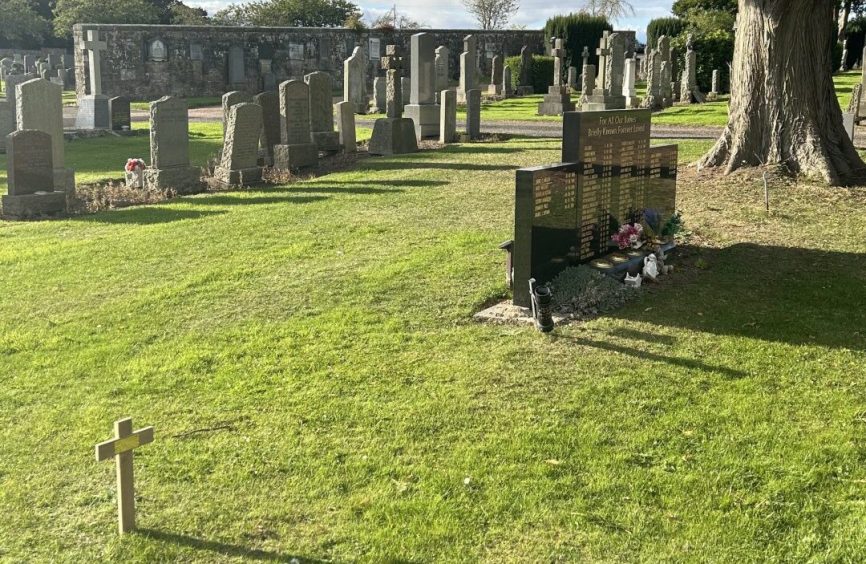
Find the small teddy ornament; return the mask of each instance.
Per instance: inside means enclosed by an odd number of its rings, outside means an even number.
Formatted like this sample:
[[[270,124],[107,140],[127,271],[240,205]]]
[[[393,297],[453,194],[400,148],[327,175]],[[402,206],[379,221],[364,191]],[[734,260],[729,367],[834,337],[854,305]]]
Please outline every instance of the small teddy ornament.
[[[641,274],[637,274],[632,276],[626,273],[624,283],[626,287],[634,288],[636,289],[641,287],[642,283],[642,278]]]
[[[674,267],[671,265],[666,265],[667,257],[664,251],[659,250],[655,255],[657,259],[657,264],[658,270],[660,275],[668,275],[673,271]]]
[[[644,258],[644,264],[642,272],[643,278],[653,282],[657,281],[658,275],[659,277],[658,260],[655,254],[651,254]]]

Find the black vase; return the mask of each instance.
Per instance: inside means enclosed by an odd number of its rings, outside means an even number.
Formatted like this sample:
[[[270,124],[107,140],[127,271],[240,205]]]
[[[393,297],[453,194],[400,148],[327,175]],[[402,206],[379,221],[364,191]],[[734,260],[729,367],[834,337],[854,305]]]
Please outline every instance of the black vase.
[[[552,292],[547,286],[536,286],[535,279],[531,279],[530,283],[532,307],[533,317],[538,330],[545,333],[550,332],[554,329],[554,322],[552,316]]]

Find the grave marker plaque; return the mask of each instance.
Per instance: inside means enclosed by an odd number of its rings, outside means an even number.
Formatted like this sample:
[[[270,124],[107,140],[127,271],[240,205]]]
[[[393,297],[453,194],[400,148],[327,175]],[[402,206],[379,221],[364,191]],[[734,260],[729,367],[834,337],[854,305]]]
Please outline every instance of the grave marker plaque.
[[[594,112],[568,112],[564,113],[562,163],[518,170],[516,177],[514,264],[514,304],[526,307],[530,305],[528,280],[533,277],[541,284],[548,282],[567,266],[590,261],[611,251],[611,238],[622,224],[639,220],[646,209],[657,210],[663,225],[675,211],[677,160],[677,145],[650,147],[650,110],[623,110]]]

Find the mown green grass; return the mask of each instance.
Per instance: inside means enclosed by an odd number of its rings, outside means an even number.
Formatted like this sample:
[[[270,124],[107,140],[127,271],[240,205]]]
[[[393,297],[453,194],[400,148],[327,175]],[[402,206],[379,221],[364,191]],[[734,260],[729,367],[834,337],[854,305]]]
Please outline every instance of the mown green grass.
[[[0,224],[0,333],[0,557],[14,561],[285,561],[293,557],[334,561],[857,561],[866,551],[866,436],[864,358],[866,271],[863,191],[771,184],[771,213],[764,212],[761,177],[740,175],[723,182],[684,172],[678,199],[695,241],[672,280],[618,312],[544,336],[527,327],[479,325],[469,319],[481,305],[506,295],[499,243],[513,235],[514,168],[558,161],[556,140],[519,139],[360,162],[359,169],[286,186],[198,196],[60,221]],[[135,454],[140,532],[117,537],[113,465],[93,461],[93,444],[110,437],[112,420],[125,416],[156,428],[156,440]]]

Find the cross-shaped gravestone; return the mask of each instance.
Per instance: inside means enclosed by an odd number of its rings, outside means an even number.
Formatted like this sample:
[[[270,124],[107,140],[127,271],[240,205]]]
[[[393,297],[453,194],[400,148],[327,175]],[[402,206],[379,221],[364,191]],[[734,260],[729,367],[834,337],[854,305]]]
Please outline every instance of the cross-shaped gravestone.
[[[585,67],[588,63],[590,54],[587,46],[584,46],[583,49],[582,54],[583,64]]]
[[[562,65],[566,52],[564,48],[562,39],[555,38],[554,42],[554,46],[551,53],[554,58],[554,86],[561,86],[562,82]]]
[[[90,77],[91,95],[96,95],[101,94],[101,52],[107,49],[107,42],[99,40],[99,31],[87,30],[87,39],[83,43],[83,48],[89,51],[89,69]]]
[[[127,418],[114,422],[115,438],[96,445],[96,458],[98,462],[114,457],[116,465],[119,532],[123,534],[135,529],[135,509],[133,475],[133,449],[152,442],[154,432],[153,427],[148,427],[132,432],[132,418]]]
[[[608,41],[609,37],[609,32],[605,31],[600,41],[600,45],[596,52],[599,57],[599,61],[597,67],[597,85],[600,85],[600,88],[604,88],[607,78],[607,74],[608,58],[611,54]]]
[[[386,72],[386,114],[388,118],[400,118],[402,115],[401,101],[402,103],[401,73],[403,66],[403,59],[398,53],[396,45],[386,45],[386,56],[381,59],[381,66]]]

